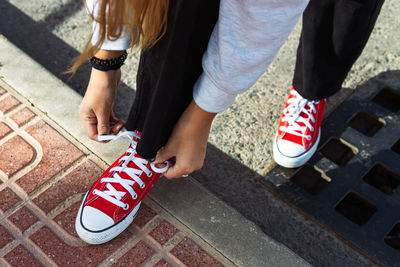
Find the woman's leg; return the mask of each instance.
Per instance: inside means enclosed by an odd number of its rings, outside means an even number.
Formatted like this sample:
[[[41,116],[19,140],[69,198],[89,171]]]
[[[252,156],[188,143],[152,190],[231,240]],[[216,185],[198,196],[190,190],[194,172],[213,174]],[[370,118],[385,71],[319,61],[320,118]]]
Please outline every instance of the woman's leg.
[[[280,165],[290,168],[298,167],[306,163],[316,151],[320,137],[320,128],[325,108],[325,98],[331,96],[339,90],[350,69],[363,50],[374,26],[384,0],[311,0],[303,15],[303,28],[297,52],[297,57],[292,89],[291,90],[279,123],[277,134],[273,146],[273,152],[274,160]]]
[[[202,72],[201,59],[207,47],[208,41],[218,17],[219,1],[213,0],[171,0],[170,5],[167,31],[161,40],[153,47],[142,53],[137,76],[137,95],[126,125],[128,130],[139,130],[142,134],[141,139],[137,147],[137,151],[140,156],[149,159],[154,158],[158,150],[166,143],[175,124],[192,99],[193,86]]]
[[[149,159],[155,157],[158,149],[166,143],[174,125],[192,99],[193,86],[202,72],[201,59],[217,19],[219,2],[215,0],[171,0],[166,34],[158,43],[148,50],[142,53],[137,79],[137,96],[127,124],[128,130],[138,130],[142,132],[139,145],[137,136],[128,132],[124,134],[131,137],[131,145],[126,152],[103,173],[86,195],[79,210],[75,224],[78,235],[87,242],[93,244],[100,244],[112,239],[127,228],[137,214],[141,201],[166,168],[160,169],[139,156]],[[121,138],[121,136],[102,136],[107,139]]]
[[[360,55],[366,44],[375,24],[384,0],[311,0],[303,15],[303,26],[300,41],[297,52],[297,57],[293,83],[294,87],[301,96],[310,100],[322,99],[331,96],[339,90],[351,67]]]

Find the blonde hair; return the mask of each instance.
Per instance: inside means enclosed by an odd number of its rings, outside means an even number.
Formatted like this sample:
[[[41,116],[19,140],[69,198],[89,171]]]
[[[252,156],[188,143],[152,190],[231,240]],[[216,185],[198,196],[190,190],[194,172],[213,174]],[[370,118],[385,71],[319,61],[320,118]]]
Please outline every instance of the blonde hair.
[[[75,73],[80,65],[91,58],[99,49],[106,38],[110,40],[115,40],[119,38],[123,31],[123,26],[126,26],[132,37],[130,48],[135,47],[143,50],[149,48],[155,44],[165,33],[167,25],[167,16],[169,0],[101,0],[99,6],[98,12],[95,17],[91,15],[92,19],[99,23],[99,38],[96,44],[92,45],[90,37],[80,56],[75,59],[73,65],[67,72]]]

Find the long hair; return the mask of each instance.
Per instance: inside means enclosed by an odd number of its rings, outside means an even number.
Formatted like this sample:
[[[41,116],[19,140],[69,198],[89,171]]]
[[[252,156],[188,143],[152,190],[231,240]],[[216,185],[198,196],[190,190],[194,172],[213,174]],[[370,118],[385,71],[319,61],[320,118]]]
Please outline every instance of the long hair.
[[[91,14],[92,19],[99,23],[99,37],[96,44],[92,44],[90,37],[81,55],[75,59],[72,67],[66,72],[75,73],[81,64],[90,59],[98,51],[105,39],[111,40],[115,40],[119,38],[123,32],[124,25],[131,35],[131,40],[130,48],[135,47],[144,50],[154,45],[165,33],[167,25],[167,16],[169,0],[101,0],[98,7],[96,14]]]

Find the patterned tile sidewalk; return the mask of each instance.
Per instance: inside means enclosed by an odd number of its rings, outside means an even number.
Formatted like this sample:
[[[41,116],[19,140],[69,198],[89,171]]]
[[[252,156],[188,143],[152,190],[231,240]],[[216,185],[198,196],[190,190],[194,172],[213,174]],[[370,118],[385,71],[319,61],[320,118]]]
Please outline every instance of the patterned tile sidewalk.
[[[100,174],[106,165],[83,147],[75,145],[42,118],[37,111],[20,102],[17,96],[0,87],[0,266],[146,266],[229,266],[233,265],[230,261],[151,199],[146,198],[133,224],[117,238],[106,244],[98,246],[92,246],[85,243],[78,238],[74,228],[75,217],[84,194]]]

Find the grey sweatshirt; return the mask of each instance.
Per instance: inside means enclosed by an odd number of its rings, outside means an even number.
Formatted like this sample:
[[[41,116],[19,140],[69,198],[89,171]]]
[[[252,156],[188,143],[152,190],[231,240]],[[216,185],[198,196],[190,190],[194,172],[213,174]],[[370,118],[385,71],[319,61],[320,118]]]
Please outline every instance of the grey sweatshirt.
[[[221,0],[219,18],[209,41],[207,50],[204,54],[202,60],[203,72],[194,86],[193,97],[197,105],[209,112],[220,112],[232,105],[237,95],[249,89],[266,70],[274,58],[298,20],[308,3],[308,0]],[[123,50],[128,48],[131,40],[128,33],[124,32],[120,39],[114,41],[106,40],[100,48],[107,50]],[[96,5],[100,0],[88,0],[87,5],[89,12],[96,14]],[[96,43],[98,36],[97,26],[94,22],[92,44]]]

